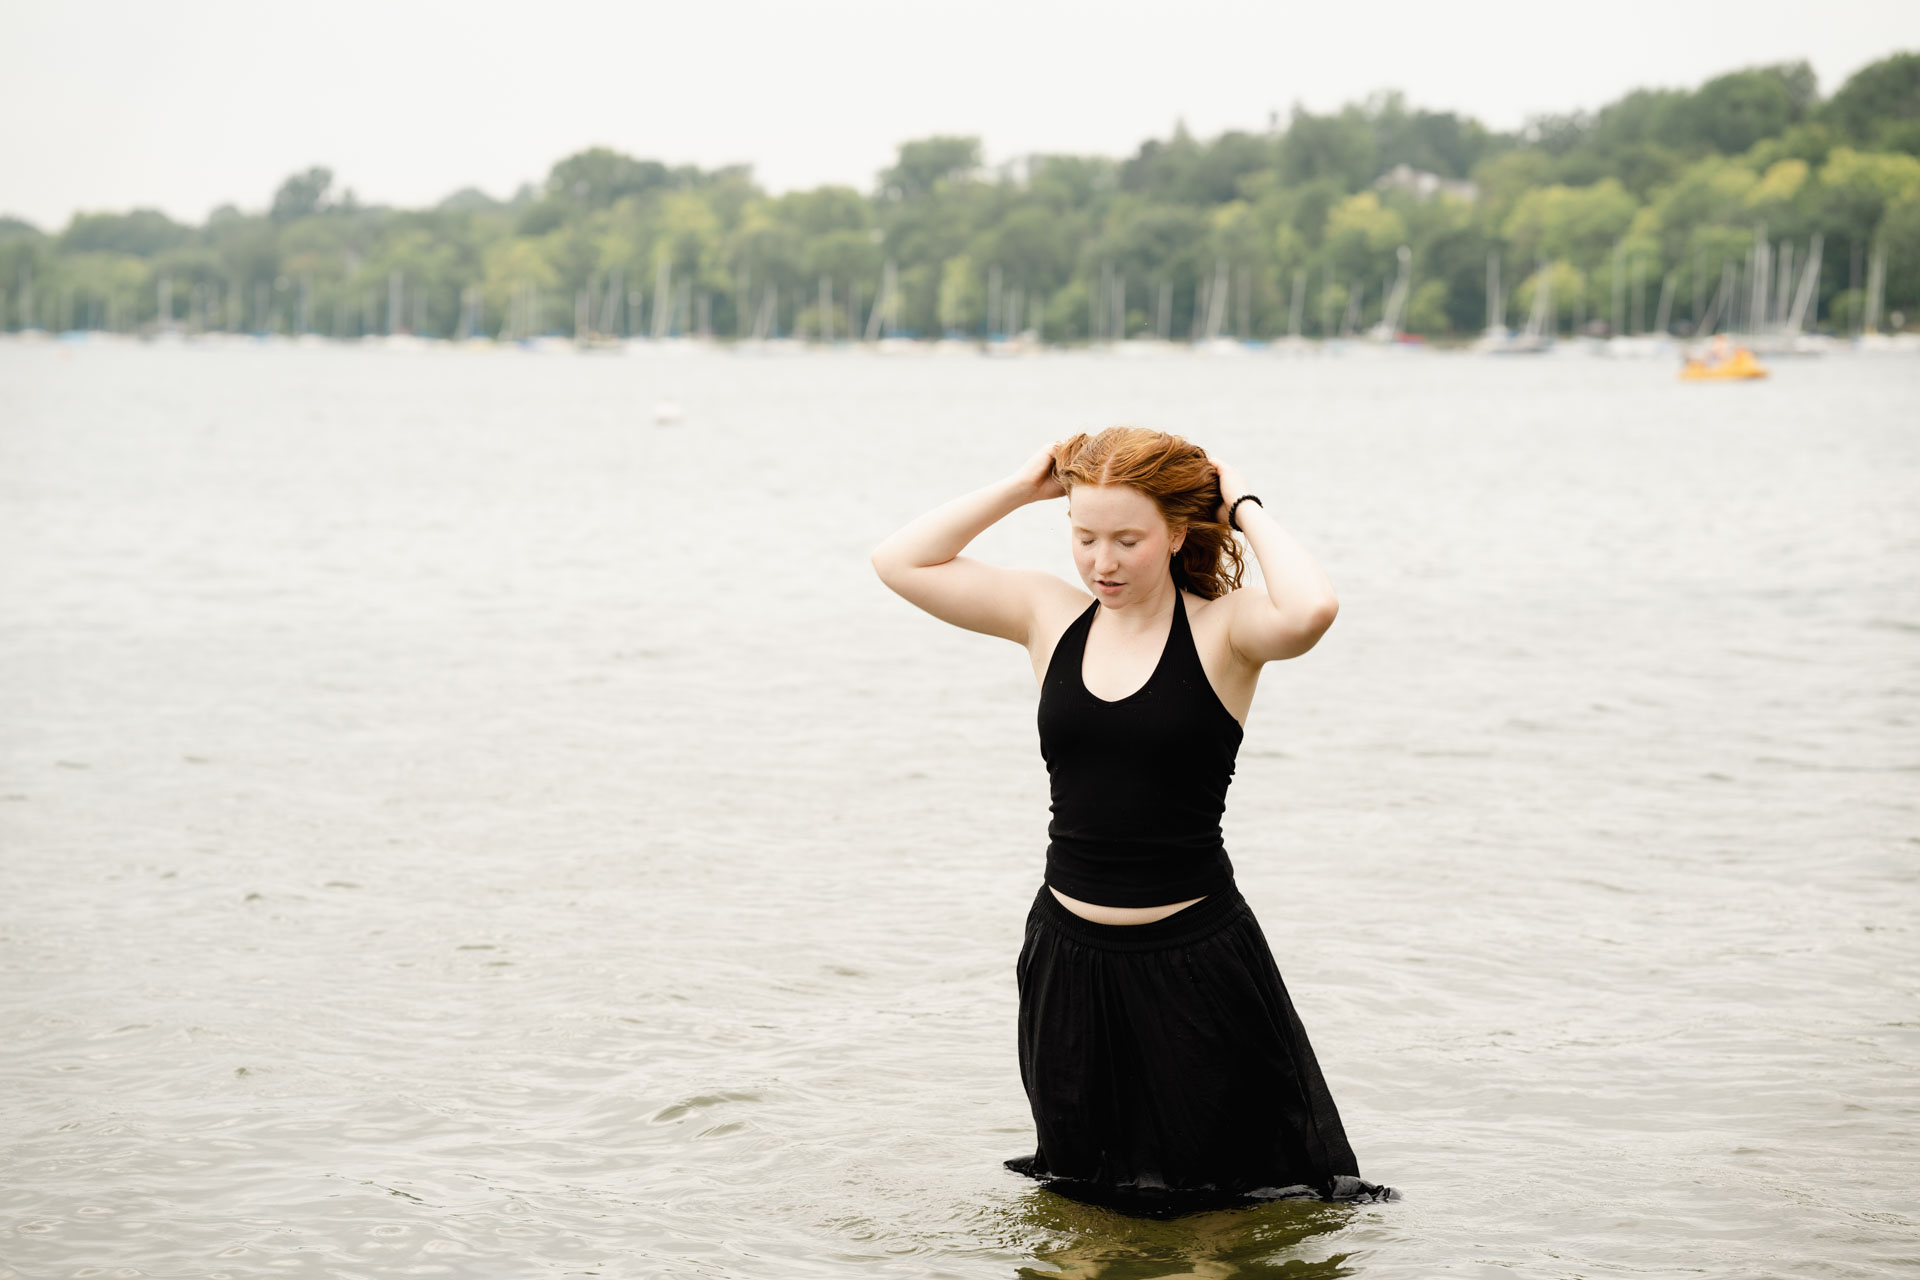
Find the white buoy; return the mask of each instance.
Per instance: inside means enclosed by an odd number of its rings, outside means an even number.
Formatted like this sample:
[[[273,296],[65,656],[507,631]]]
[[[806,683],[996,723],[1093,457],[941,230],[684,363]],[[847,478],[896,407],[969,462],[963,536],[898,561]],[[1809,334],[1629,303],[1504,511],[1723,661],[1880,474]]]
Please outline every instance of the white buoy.
[[[653,419],[656,425],[671,425],[680,423],[683,418],[683,412],[679,402],[669,399],[657,401],[653,408]]]

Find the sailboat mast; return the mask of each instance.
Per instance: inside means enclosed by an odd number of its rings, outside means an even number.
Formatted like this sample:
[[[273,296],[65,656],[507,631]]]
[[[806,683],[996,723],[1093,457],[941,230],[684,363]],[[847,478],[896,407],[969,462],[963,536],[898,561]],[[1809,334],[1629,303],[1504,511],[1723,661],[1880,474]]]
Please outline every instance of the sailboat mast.
[[[665,339],[670,333],[672,303],[671,286],[671,264],[668,255],[662,252],[656,262],[656,280],[651,318],[650,337],[655,340]]]
[[[1206,339],[1210,342],[1218,338],[1225,320],[1229,293],[1228,270],[1224,260],[1217,260],[1213,285],[1210,292],[1206,331]]]
[[[1497,250],[1488,253],[1486,294],[1487,314],[1487,332],[1496,332],[1504,328],[1502,300],[1500,296],[1499,260]]]
[[[1798,289],[1785,325],[1788,330],[1795,333],[1804,332],[1811,319],[1810,308],[1817,299],[1819,273],[1823,249],[1823,235],[1815,233],[1811,241]]]

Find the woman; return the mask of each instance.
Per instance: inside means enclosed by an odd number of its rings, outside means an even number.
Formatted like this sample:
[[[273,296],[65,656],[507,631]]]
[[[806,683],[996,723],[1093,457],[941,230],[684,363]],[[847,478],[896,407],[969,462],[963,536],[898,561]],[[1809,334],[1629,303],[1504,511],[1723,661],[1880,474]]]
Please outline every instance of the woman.
[[[1025,645],[1040,687],[1039,730],[1053,797],[1045,880],[1031,908],[1018,968],[1020,1065],[1039,1137],[1035,1154],[1006,1163],[1068,1194],[1145,1212],[1176,1211],[1279,1196],[1384,1197],[1391,1191],[1362,1182],[1335,1107],[1258,925],[1236,887],[1218,823],[1261,666],[1307,652],[1333,622],[1338,605],[1325,573],[1249,492],[1240,474],[1179,437],[1137,428],[1114,428],[1041,449],[1010,477],[948,502],[904,526],[873,551],[874,567],[888,587],[941,620]],[[1074,559],[1084,590],[1045,572],[999,568],[959,555],[974,537],[1018,506],[1067,496]],[[1248,536],[1266,587],[1241,587],[1242,555],[1229,527]]]

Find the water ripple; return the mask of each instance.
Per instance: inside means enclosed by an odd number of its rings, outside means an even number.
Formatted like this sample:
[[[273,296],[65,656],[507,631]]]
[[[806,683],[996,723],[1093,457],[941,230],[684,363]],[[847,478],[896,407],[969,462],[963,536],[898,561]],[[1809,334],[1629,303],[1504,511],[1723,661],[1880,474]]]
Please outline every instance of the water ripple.
[[[982,1276],[1885,1275],[1920,1254],[1913,1080],[1920,1069],[1915,773],[1920,445],[1901,425],[1920,385],[1904,363],[1809,362],[1723,418],[1669,380],[1599,362],[1216,363],[1133,368],[1074,358],[1028,362],[392,360],[352,351],[87,349],[70,368],[0,344],[0,474],[8,626],[0,631],[0,1147],[0,1276]],[[1169,424],[1260,476],[1341,585],[1341,624],[1313,655],[1264,674],[1227,815],[1227,839],[1370,1175],[1408,1192],[1391,1206],[1295,1204],[1147,1223],[1058,1199],[999,1166],[1033,1141],[1012,1047],[1013,959],[1039,866],[1047,797],[1032,730],[1032,678],[1016,650],[931,624],[874,583],[863,550],[901,521],[1075,422]],[[777,548],[792,572],[736,590],[718,564],[708,476],[719,456],[738,504],[725,548]],[[1057,514],[1031,507],[982,538],[981,554],[1065,572]],[[669,395],[699,409],[704,433],[637,431],[628,408]]]

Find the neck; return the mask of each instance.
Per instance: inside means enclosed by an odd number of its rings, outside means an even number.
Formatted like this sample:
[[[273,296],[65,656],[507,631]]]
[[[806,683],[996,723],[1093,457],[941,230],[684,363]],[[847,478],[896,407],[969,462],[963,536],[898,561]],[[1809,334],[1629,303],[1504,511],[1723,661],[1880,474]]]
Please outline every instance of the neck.
[[[1178,589],[1170,578],[1163,582],[1153,594],[1138,598],[1125,605],[1115,605],[1100,601],[1104,611],[1132,617],[1140,628],[1145,629],[1157,623],[1158,619],[1171,613],[1177,605]]]

